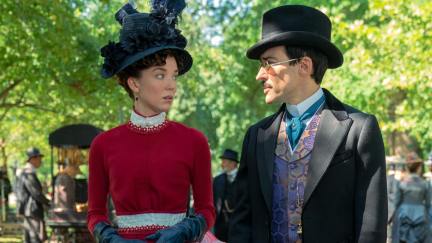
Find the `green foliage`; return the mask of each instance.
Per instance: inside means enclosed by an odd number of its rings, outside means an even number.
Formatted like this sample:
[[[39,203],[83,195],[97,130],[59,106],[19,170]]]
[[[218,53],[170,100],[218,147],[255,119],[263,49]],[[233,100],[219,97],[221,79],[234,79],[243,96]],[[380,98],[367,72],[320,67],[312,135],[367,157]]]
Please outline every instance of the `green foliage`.
[[[432,41],[431,35],[432,5],[431,1],[400,1],[396,0],[376,1],[316,1],[288,1],[293,4],[304,4],[319,8],[330,16],[333,24],[333,41],[344,53],[345,61],[343,67],[335,70],[328,70],[324,80],[324,85],[343,101],[362,110],[376,115],[381,123],[386,143],[393,132],[407,132],[418,141],[424,154],[432,149],[431,109],[432,105],[431,95],[432,81],[428,67]],[[230,95],[224,97],[222,111],[230,111],[221,116],[219,139],[221,147],[239,145],[243,134],[247,126],[268,114],[274,112],[277,108],[264,105],[261,89],[255,81],[258,66],[245,58],[245,51],[259,39],[261,15],[268,9],[287,3],[286,1],[243,1],[238,15],[227,16],[222,25],[224,42],[215,48],[223,52],[223,66],[217,66],[217,62],[211,66],[218,67],[215,72],[230,81],[225,83],[223,92]],[[394,152],[389,148],[388,154]],[[215,25],[220,25],[220,19]],[[228,120],[228,125],[222,122]]]
[[[327,13],[333,22],[333,40],[344,53],[345,62],[342,68],[329,70],[324,79],[324,85],[343,101],[378,117],[386,139],[394,132],[407,132],[417,140],[425,153],[432,149],[432,106],[431,97],[432,85],[428,59],[431,55],[432,5],[431,1],[384,0],[380,1],[323,0],[295,1],[231,0],[209,1],[188,1],[188,7],[182,18],[180,25],[189,42],[188,48],[194,58],[194,66],[188,74],[180,78],[178,96],[169,117],[199,129],[207,135],[212,149],[215,169],[218,163],[218,156],[226,146],[239,150],[247,127],[275,111],[278,107],[265,105],[261,87],[255,79],[258,64],[245,58],[246,50],[260,39],[261,16],[265,10],[284,4],[304,4],[316,7]],[[124,1],[76,0],[26,1],[1,1],[0,6],[0,128],[0,137],[6,140],[9,162],[16,160],[23,161],[25,148],[35,145],[41,147],[46,154],[49,150],[47,139],[50,132],[63,125],[74,123],[90,123],[106,130],[123,122],[128,118],[131,102],[124,91],[112,80],[103,80],[99,75],[100,63],[99,48],[110,40],[117,40],[120,27],[112,16]],[[147,1],[138,0],[140,10],[148,10]],[[47,175],[50,169],[46,162],[43,171]]]
[[[63,125],[74,123],[89,123],[107,129],[120,122],[118,118],[128,100],[114,82],[102,80],[99,75],[99,57],[98,52],[102,43],[106,41],[107,31],[100,31],[97,25],[108,27],[110,26],[100,24],[107,20],[107,15],[102,16],[96,11],[100,8],[108,9],[111,5],[104,5],[96,1],[64,0],[51,1],[38,0],[34,1],[1,1],[0,6],[0,30],[2,34],[0,38],[0,68],[0,137],[6,140],[6,150],[10,162],[17,160],[23,161],[25,148],[32,146],[41,147],[44,152],[48,153],[47,137],[50,132]],[[49,169],[46,162],[41,172],[48,174]],[[113,13],[114,9],[109,9]]]

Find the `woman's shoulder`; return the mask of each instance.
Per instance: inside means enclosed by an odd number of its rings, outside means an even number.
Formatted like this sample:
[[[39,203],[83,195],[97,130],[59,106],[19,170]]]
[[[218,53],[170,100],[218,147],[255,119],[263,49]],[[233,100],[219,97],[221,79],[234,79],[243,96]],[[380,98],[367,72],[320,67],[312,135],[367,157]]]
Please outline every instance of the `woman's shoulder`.
[[[170,121],[171,124],[174,130],[182,135],[186,136],[190,138],[201,140],[206,140],[207,142],[207,138],[204,134],[204,133],[197,129],[186,125],[182,123],[174,121]]]
[[[114,141],[120,137],[127,132],[126,124],[122,124],[118,126],[110,129],[99,134],[95,137],[92,143],[92,146],[96,146],[102,144],[112,141]]]

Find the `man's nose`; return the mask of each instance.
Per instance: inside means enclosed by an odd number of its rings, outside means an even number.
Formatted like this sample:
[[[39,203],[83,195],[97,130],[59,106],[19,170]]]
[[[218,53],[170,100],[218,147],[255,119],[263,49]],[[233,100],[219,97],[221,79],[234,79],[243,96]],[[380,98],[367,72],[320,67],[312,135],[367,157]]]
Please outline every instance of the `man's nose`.
[[[264,68],[262,67],[261,67],[258,72],[256,76],[256,80],[259,81],[266,81],[268,79],[268,75]]]

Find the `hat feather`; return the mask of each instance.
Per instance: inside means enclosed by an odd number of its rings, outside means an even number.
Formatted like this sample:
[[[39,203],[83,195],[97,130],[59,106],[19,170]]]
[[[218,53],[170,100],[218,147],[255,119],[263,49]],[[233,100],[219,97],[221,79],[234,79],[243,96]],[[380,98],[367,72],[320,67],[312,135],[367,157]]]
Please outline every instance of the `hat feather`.
[[[185,0],[152,0],[151,3],[153,12],[154,11],[159,11],[163,9],[167,14],[174,14],[176,17],[181,14],[181,12],[185,9],[186,5],[186,4]]]
[[[115,19],[122,25],[125,17],[131,14],[138,13],[138,12],[136,9],[136,7],[133,3],[129,2],[130,3],[125,4],[121,9],[117,11],[115,15]]]

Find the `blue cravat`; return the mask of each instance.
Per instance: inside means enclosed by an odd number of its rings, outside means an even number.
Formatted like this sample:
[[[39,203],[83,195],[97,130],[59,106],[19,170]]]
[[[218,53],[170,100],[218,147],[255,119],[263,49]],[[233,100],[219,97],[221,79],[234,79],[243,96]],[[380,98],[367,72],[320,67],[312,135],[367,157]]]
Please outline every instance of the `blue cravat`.
[[[306,125],[303,121],[310,119],[316,112],[324,102],[326,97],[322,96],[320,96],[322,97],[318,100],[305,111],[301,116],[296,116],[298,117],[293,116],[288,112],[287,111],[286,120],[286,132],[292,149],[295,150],[294,149],[298,142],[303,132],[306,127]]]

